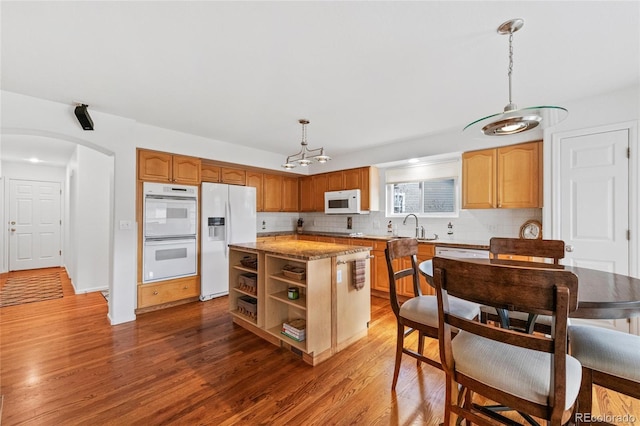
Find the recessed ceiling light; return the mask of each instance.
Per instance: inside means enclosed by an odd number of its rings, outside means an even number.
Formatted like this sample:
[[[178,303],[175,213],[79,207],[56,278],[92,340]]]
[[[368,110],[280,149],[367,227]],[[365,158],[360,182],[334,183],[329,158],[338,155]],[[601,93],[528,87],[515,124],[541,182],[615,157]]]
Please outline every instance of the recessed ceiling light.
[[[410,163],[418,163],[420,160],[417,158],[412,158],[407,161]]]
[[[35,157],[31,157],[33,158],[29,158],[28,162],[29,161],[32,163],[37,163],[41,162],[41,160]]]

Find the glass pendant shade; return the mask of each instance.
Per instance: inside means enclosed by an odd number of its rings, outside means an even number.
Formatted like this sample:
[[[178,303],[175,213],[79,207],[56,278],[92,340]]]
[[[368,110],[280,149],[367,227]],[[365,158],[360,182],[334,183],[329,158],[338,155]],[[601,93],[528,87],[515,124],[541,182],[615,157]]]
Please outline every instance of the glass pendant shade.
[[[509,35],[509,67],[508,71],[509,85],[509,102],[503,112],[490,115],[477,120],[464,127],[463,131],[471,133],[479,133],[489,136],[506,136],[524,132],[538,128],[546,128],[556,125],[567,117],[568,113],[567,109],[557,106],[537,106],[518,109],[512,101],[512,84],[511,80],[513,68],[513,34],[524,26],[524,20],[517,18],[505,22],[499,26],[497,32],[504,35]]]
[[[553,126],[565,119],[568,115],[568,110],[562,107],[556,106],[533,106],[511,111],[493,114],[475,121],[464,127],[463,131],[477,132],[489,136],[497,136],[510,135],[534,129],[543,123],[545,128]]]

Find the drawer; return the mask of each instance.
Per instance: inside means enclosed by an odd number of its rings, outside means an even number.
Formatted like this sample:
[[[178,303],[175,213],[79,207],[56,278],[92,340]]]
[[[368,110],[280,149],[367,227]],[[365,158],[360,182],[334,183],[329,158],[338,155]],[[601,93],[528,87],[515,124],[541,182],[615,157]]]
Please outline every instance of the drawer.
[[[190,277],[190,278],[177,281],[173,281],[168,283],[146,284],[140,285],[138,289],[138,308],[147,307],[198,296],[200,292],[199,286],[197,281],[197,277]]]

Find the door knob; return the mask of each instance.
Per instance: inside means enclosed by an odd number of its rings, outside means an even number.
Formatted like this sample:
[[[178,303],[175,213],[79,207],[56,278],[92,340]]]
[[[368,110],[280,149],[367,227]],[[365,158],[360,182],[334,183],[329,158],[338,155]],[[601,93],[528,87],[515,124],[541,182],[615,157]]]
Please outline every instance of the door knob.
[[[15,232],[17,230],[15,228],[11,228],[11,232]]]
[[[15,225],[17,223],[15,221],[11,221],[10,223],[11,225]]]
[[[565,248],[567,252],[573,252],[574,248],[572,245],[566,245],[566,247]]]

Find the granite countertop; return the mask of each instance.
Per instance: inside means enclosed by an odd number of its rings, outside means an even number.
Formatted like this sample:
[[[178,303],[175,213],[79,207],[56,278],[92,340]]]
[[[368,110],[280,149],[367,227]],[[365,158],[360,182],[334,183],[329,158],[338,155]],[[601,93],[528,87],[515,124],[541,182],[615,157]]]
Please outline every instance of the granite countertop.
[[[248,249],[265,252],[267,254],[281,255],[304,260],[315,260],[330,257],[370,251],[373,248],[367,247],[328,243],[306,241],[300,240],[284,240],[280,241],[274,241],[250,243],[229,244],[230,248]]]
[[[485,250],[489,250],[489,242],[484,240],[470,240],[449,238],[447,235],[436,240],[427,240],[419,241],[420,244],[431,244],[435,246],[458,248],[463,248]],[[349,233],[342,233],[315,231],[303,231],[301,235],[310,235],[325,236],[339,238],[353,238],[375,240],[386,241],[399,237],[395,237],[388,235],[373,235]],[[294,232],[271,232],[267,233],[258,233],[258,237],[263,236],[294,235]]]

